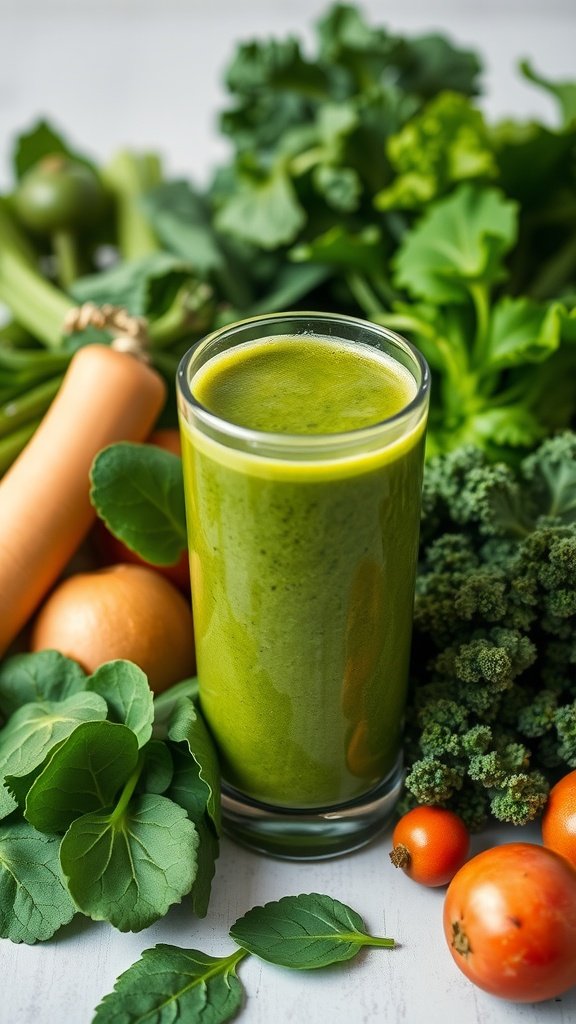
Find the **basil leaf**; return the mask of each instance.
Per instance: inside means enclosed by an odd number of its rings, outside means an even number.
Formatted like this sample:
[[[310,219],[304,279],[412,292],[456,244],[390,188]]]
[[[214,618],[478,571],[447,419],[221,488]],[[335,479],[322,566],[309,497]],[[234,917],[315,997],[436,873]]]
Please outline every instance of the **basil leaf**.
[[[70,895],[81,912],[94,920],[107,920],[121,931],[139,931],[165,915],[170,906],[179,902],[191,889],[197,870],[198,833],[182,808],[162,796],[146,795],[134,800],[124,809],[120,803],[116,809],[86,814],[72,823],[60,845],[60,861]]]
[[[329,896],[313,893],[287,897],[250,910],[231,927],[230,935],[243,948],[269,962],[295,969],[314,969],[353,958],[363,945],[394,948],[394,940],[370,936],[365,931],[363,920],[355,911]]]
[[[169,944],[159,944],[153,948],[144,950],[141,958],[117,979],[113,992],[106,996],[97,1008],[92,1024],[136,1024],[145,1020],[153,1021],[157,1024],[173,1024],[176,1020],[192,1022],[201,1020],[203,1024],[220,1024],[233,1018],[243,1003],[243,988],[236,974],[236,964],[247,954],[242,950],[237,950],[228,957],[216,958],[194,949],[183,949]]]
[[[53,650],[47,650],[34,653],[17,654],[0,663],[0,713],[8,717],[25,704],[46,700],[57,700],[68,697],[86,689],[86,675],[78,663]]]
[[[498,190],[466,185],[459,186],[448,198],[435,202],[412,230],[406,234],[394,260],[396,285],[405,288],[411,295],[437,304],[468,301],[470,284],[480,282],[491,284],[503,277],[503,257],[516,239],[517,227],[517,205],[506,199]]]
[[[88,690],[98,694],[106,700],[113,721],[126,725],[137,737],[139,746],[142,746],[150,739],[154,714],[153,703],[153,695],[144,672],[136,665],[131,662],[123,660],[115,660],[101,665],[87,681]]]
[[[0,734],[0,780],[9,775],[24,776],[42,763],[53,746],[60,742],[73,732],[81,722],[102,720],[106,718],[107,708],[105,701],[96,694],[78,693],[64,700],[54,702],[46,701],[25,705],[14,713]],[[0,817],[4,817],[16,807],[16,801],[3,786],[0,790]]]
[[[165,793],[172,781],[174,772],[173,760],[170,751],[164,742],[157,740],[150,740],[142,750],[143,758],[143,764],[137,788],[139,792],[145,792],[157,794]]]
[[[192,757],[198,765],[200,778],[207,788],[207,798],[206,807],[217,834],[221,832],[220,787],[220,770],[215,749],[201,715],[191,700],[184,698],[176,705],[168,726],[168,736],[173,742],[185,742]]]
[[[42,835],[25,823],[0,826],[0,936],[16,942],[32,943],[48,939],[62,926],[72,919],[75,909],[62,881],[59,864],[59,837]]]
[[[91,811],[110,806],[135,769],[138,759],[138,745],[134,733],[124,726],[104,721],[85,723],[79,726],[58,749],[32,785],[26,798],[25,817],[40,832],[64,832],[75,819]]]
[[[176,562],[187,545],[182,466],[180,457],[155,446],[128,442],[121,442],[106,447],[96,456],[91,469],[91,500],[99,516],[114,535],[145,560],[157,565],[169,565]]]

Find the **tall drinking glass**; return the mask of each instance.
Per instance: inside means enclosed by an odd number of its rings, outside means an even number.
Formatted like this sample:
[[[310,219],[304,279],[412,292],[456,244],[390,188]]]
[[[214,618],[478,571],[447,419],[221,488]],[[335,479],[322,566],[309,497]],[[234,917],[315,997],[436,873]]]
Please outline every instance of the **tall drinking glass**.
[[[401,741],[408,669],[419,524],[424,439],[429,397],[429,371],[420,353],[397,333],[347,316],[301,312],[263,316],[230,325],[210,335],[186,354],[178,370],[179,413],[182,438],[200,702],[220,754],[223,776],[223,815],[226,829],[240,841],[279,856],[298,858],[326,857],[362,845],[386,826],[402,782]]]

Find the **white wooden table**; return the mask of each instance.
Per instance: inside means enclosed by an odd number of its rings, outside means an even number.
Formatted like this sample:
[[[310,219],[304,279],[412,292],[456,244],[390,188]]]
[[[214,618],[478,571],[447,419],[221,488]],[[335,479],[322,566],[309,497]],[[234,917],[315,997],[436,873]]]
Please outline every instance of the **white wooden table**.
[[[328,861],[292,863],[263,857],[224,840],[208,915],[202,922],[194,918],[186,899],[162,921],[137,934],[121,934],[107,925],[77,918],[47,943],[31,947],[0,940],[0,1024],[90,1024],[97,1002],[113,988],[114,980],[147,948],[161,942],[199,949],[214,955],[227,955],[234,948],[228,936],[229,926],[250,907],[301,892],[322,892],[346,902],[361,914],[369,932],[395,937],[399,947],[393,950],[363,950],[352,962],[319,971],[299,972],[279,968],[250,957],[238,966],[238,974],[246,990],[246,1001],[236,1020],[244,1024],[448,1024],[572,1024],[576,1019],[576,988],[560,1000],[537,1004],[513,1004],[492,997],[473,986],[454,965],[443,936],[441,921],[444,889],[430,890],[415,884],[389,863],[390,833],[385,833],[378,841],[352,854]],[[538,840],[538,828],[490,830],[474,838],[475,852],[501,841]]]
[[[122,935],[108,926],[77,919],[46,944],[26,948],[0,940],[0,1024],[90,1024],[96,1004],[143,949],[165,941],[220,955],[232,950],[227,928],[251,906],[298,892],[325,891],[360,911],[372,933],[392,935],[400,945],[395,951],[367,950],[349,964],[306,974],[282,970],[250,958],[238,968],[248,996],[239,1020],[246,1024],[447,1024],[567,1024],[576,1020],[576,989],[560,1001],[535,1006],[506,1004],[475,989],[454,967],[441,931],[442,892],[417,887],[389,864],[390,835],[347,857],[316,863],[291,863],[267,859],[224,841],[208,917],[199,923],[185,904],[173,909],[162,922],[137,935]],[[168,169],[201,180],[227,150],[214,131],[214,113],[222,107],[221,71],[239,37],[296,34],[310,38],[310,24],[327,7],[323,0],[101,0],[0,0],[0,187],[9,182],[8,157],[12,137],[42,115],[52,118],[73,144],[105,160],[120,146],[160,149],[165,155]],[[552,100],[521,81],[514,68],[519,56],[531,56],[540,71],[553,77],[575,77],[576,7],[572,0],[449,0],[405,0],[397,6],[366,0],[361,4],[372,22],[386,22],[392,31],[420,32],[436,28],[482,53],[487,66],[485,107],[490,114],[537,115],[555,123]],[[475,849],[519,838],[537,838],[537,831],[499,830],[475,838]]]

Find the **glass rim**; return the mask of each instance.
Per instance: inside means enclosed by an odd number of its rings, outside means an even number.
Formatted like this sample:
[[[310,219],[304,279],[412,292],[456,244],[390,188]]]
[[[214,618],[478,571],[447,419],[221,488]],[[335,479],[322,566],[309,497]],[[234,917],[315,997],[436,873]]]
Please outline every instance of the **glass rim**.
[[[241,443],[245,450],[252,451],[260,446],[281,449],[305,449],[317,451],[360,444],[364,440],[378,438],[386,429],[398,427],[415,417],[415,424],[421,419],[415,415],[425,408],[429,395],[431,383],[430,370],[425,357],[413,343],[393,330],[365,319],[344,314],[315,311],[288,311],[248,317],[217,329],[199,340],[182,355],[177,371],[177,387],[179,394],[201,423],[213,432]],[[193,358],[214,342],[240,333],[248,327],[283,322],[290,323],[308,321],[320,323],[346,324],[385,339],[410,356],[420,373],[420,383],[415,379],[417,389],[415,395],[401,410],[373,424],[338,432],[310,434],[265,431],[236,424],[210,411],[193,394],[188,371]],[[316,337],[330,337],[319,330]],[[400,436],[395,432],[394,441]]]

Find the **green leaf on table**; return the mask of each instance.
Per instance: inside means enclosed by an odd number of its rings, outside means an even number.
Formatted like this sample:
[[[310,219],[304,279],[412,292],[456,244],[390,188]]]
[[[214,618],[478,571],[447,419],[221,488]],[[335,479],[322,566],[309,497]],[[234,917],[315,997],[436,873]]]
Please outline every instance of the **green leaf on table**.
[[[174,768],[174,773],[170,786],[165,795],[185,809],[199,833],[198,860],[198,870],[191,892],[192,903],[195,914],[199,917],[204,917],[208,908],[216,861],[219,855],[219,841],[213,824],[207,811],[208,789],[200,777],[200,771],[197,763],[183,745],[171,744],[171,751]]]
[[[560,346],[560,305],[556,303],[542,305],[525,298],[513,298],[506,296],[497,303],[493,308],[489,332],[487,364],[490,370],[521,366],[527,363],[538,363],[547,359]]]
[[[173,759],[167,745],[162,740],[152,739],[142,749],[143,761],[142,768],[138,782],[137,791],[156,794],[165,794],[171,784],[174,773]]]
[[[104,721],[83,723],[63,742],[28,791],[25,807],[25,817],[37,831],[50,833],[65,832],[74,820],[89,812],[109,807],[136,767],[138,759],[138,744],[134,733],[123,725]]]
[[[81,912],[94,920],[106,920],[121,931],[139,931],[165,915],[170,907],[190,891],[196,875],[198,838],[197,831],[183,809],[163,796],[146,794],[131,801],[127,807],[89,813],[74,821],[63,838],[60,849],[61,866],[70,895]]]
[[[175,563],[187,546],[187,540],[182,463],[178,456],[155,446],[130,442],[122,442],[108,446],[99,452],[92,465],[90,498],[98,514],[112,533],[145,560],[157,565],[169,565]]]
[[[220,793],[220,770],[216,751],[201,714],[190,699],[183,698],[175,708],[168,726],[168,737],[175,743],[185,743],[191,756],[198,766],[199,776],[207,791],[206,808],[218,836],[220,834],[221,826]]]
[[[86,689],[86,675],[78,663],[53,650],[45,650],[34,653],[16,654],[0,663],[0,712],[7,717],[23,705],[37,701],[54,700],[63,699]]]
[[[233,1018],[241,1007],[243,1000],[243,988],[236,974],[236,965],[246,954],[239,949],[227,957],[216,958],[194,949],[186,949],[166,944],[159,944],[153,948],[144,950],[140,959],[118,977],[113,992],[105,996],[97,1008],[92,1024],[136,1024],[145,1020],[153,1021],[157,1024],[172,1024],[176,1021],[207,1024],[220,1024]]]
[[[571,125],[576,119],[576,81],[565,81],[553,82],[537,73],[528,60],[522,60],[519,66],[522,73],[526,79],[546,90],[558,103],[565,127]]]
[[[60,701],[46,701],[25,705],[14,713],[7,724],[0,732],[0,780],[9,775],[24,776],[43,762],[52,748],[66,738],[83,722],[101,721],[107,717],[107,707],[105,701],[96,694],[78,693]],[[16,808],[16,801],[4,786],[0,788],[0,817],[4,817]]]
[[[62,882],[59,861],[60,837],[42,835],[25,823],[0,825],[0,936],[15,942],[32,943],[49,939],[61,927],[72,919],[75,909],[69,895]]]
[[[109,269],[77,279],[71,289],[74,298],[80,303],[91,301],[97,305],[110,304],[120,306],[132,315],[144,316],[150,313],[157,317],[167,310],[183,284],[190,279],[192,272],[191,265],[168,253],[156,252],[138,260],[121,262]]]
[[[385,948],[394,948],[394,939],[373,937],[367,934],[362,918],[348,906],[328,896],[313,893],[287,897],[252,909],[234,923],[230,931],[231,937],[243,948],[269,962],[295,969],[314,969],[353,958],[363,946],[379,946]]]
[[[129,661],[119,659],[102,664],[87,680],[87,689],[102,696],[107,703],[111,720],[126,726],[136,735],[140,748],[150,739],[154,714],[153,695],[144,672],[136,665]]]
[[[223,232],[267,250],[271,250],[294,241],[306,218],[304,211],[298,200],[293,184],[283,162],[279,161],[268,174],[242,173],[237,191],[227,199],[216,214],[216,226]]]
[[[405,288],[411,295],[438,304],[463,302],[468,300],[470,286],[479,282],[490,285],[503,277],[503,258],[515,240],[517,229],[517,204],[504,198],[498,190],[478,187],[466,184],[456,189],[449,197],[436,202],[402,241],[394,261],[396,285]]]

